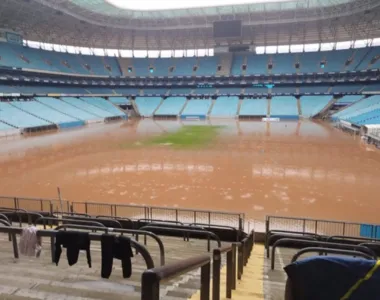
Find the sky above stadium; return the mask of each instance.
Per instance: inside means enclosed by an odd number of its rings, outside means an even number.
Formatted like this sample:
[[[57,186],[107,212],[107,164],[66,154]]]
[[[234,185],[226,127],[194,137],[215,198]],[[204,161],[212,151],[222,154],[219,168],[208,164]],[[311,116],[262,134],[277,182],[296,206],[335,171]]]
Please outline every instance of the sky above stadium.
[[[182,9],[193,8],[202,8],[220,6],[239,5],[246,4],[280,2],[294,2],[294,0],[205,0],[186,0],[178,1],[172,0],[168,1],[150,0],[140,0],[136,1],[122,0],[105,0],[109,3],[119,8],[124,9],[141,11],[164,10]]]

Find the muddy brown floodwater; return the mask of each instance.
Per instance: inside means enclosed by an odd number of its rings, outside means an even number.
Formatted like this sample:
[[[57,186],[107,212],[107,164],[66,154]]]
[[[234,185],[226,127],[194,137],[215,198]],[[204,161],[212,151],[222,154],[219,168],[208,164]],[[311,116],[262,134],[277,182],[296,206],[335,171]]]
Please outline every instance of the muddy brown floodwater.
[[[63,197],[71,201],[85,201],[190,208],[243,212],[251,219],[263,220],[266,215],[274,215],[368,222],[378,222],[380,184],[380,160],[379,151],[365,146],[358,139],[337,130],[326,123],[315,123],[310,121],[267,123],[260,122],[210,121],[215,125],[225,125],[216,141],[202,150],[176,150],[166,146],[149,147],[145,148],[133,146],[146,137],[176,130],[185,124],[204,124],[199,122],[155,121],[147,119],[140,121],[99,125],[78,130],[9,139],[0,139],[0,195],[57,198],[57,186],[61,188]]]

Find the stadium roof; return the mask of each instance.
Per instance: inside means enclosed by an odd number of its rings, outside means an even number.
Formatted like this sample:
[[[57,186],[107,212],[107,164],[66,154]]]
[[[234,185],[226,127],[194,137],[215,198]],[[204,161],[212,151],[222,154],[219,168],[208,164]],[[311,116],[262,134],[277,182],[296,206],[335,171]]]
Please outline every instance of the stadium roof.
[[[243,37],[238,40],[218,40],[217,43],[223,45],[238,43],[256,46],[300,44],[360,40],[380,37],[380,0],[291,0],[263,1],[235,0],[241,4],[195,8],[175,9],[137,10],[137,6],[126,6],[126,10],[115,6],[117,0],[0,0],[0,28],[6,28],[22,33],[25,39],[50,43],[100,48],[160,50],[165,49],[186,49],[211,48],[216,45],[212,32],[213,21],[228,20],[243,20]],[[224,0],[229,3],[234,0]],[[128,0],[121,1],[127,4]]]

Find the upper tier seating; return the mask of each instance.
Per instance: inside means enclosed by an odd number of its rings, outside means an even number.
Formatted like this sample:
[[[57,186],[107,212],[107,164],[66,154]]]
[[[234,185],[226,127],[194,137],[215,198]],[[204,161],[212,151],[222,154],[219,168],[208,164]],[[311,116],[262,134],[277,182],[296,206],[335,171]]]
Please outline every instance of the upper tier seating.
[[[35,101],[16,101],[12,102],[12,104],[17,107],[27,112],[39,117],[52,123],[59,124],[69,123],[78,121],[79,120],[74,117],[72,117],[58,111],[47,106],[42,104],[42,103]]]
[[[302,96],[300,100],[301,110],[301,115],[305,117],[312,117],[318,114],[321,110],[325,108],[327,104],[331,101],[333,97],[331,96]]]
[[[0,120],[13,126],[19,128],[28,128],[46,126],[52,125],[52,123],[39,118],[32,115],[20,109],[15,107],[10,103],[0,102]]]
[[[57,72],[105,76],[120,76],[121,74],[117,58],[111,57],[101,57],[97,56],[72,54],[50,51],[41,50],[8,43],[0,43],[0,66],[15,67],[29,69],[50,71],[51,72]]]
[[[334,93],[358,93],[363,87],[363,85],[359,84],[341,84],[333,86],[331,92]]]
[[[216,88],[196,88],[193,93],[193,94],[198,95],[212,95],[216,94]]]
[[[81,109],[69,104],[64,101],[55,98],[49,97],[36,97],[35,99],[40,102],[52,108],[70,116],[78,119],[83,121],[87,121],[99,119],[99,117]]]
[[[102,98],[98,97],[81,97],[80,99],[88,103],[89,104],[106,111],[112,115],[110,116],[125,116],[125,115],[122,111],[117,108],[110,102]]]
[[[193,88],[172,88],[169,93],[172,95],[189,95],[191,93],[192,89]]]
[[[272,94],[295,94],[296,92],[295,86],[276,86],[272,88]]]
[[[244,99],[242,102],[239,114],[239,116],[267,116],[268,112],[268,100],[265,98],[261,98],[259,99]]]
[[[139,112],[141,116],[147,117],[151,117],[163,99],[159,97],[136,97],[135,103]]]
[[[329,86],[323,85],[318,85],[316,86],[300,86],[299,90],[300,94],[304,94],[319,93],[327,93]]]
[[[211,100],[210,100],[204,99],[206,100],[191,100],[187,101],[187,103],[181,115],[184,116],[198,116],[205,117],[208,113],[211,104]]]
[[[93,115],[97,117],[102,118],[112,117],[115,116],[111,113],[98,107],[88,103],[80,99],[71,97],[64,97],[60,98],[67,103],[76,107]]]
[[[380,59],[374,60],[380,53],[380,47],[372,47],[368,48],[312,52],[277,54],[255,54],[250,52],[233,54],[230,75],[256,75],[333,72],[353,71],[380,68]],[[118,58],[64,53],[37,49],[1,42],[0,47],[0,66],[4,66],[46,71],[101,76],[122,76]],[[145,58],[128,58],[128,64],[135,76],[211,76],[217,74],[217,67],[220,62],[219,55],[207,57]],[[247,70],[242,70],[245,63]]]
[[[179,115],[181,110],[184,106],[186,101],[186,97],[170,97],[166,99],[165,99],[161,105],[157,110],[154,115],[161,116],[175,116]]]
[[[225,97],[227,96],[221,96],[219,97],[218,97],[214,104],[214,105],[210,114],[211,117],[235,117],[237,113],[238,106],[239,100],[237,96]]]
[[[271,106],[270,115],[273,117],[294,117],[299,115],[297,105],[297,99],[291,96],[282,96],[280,97],[273,97],[271,100]]]

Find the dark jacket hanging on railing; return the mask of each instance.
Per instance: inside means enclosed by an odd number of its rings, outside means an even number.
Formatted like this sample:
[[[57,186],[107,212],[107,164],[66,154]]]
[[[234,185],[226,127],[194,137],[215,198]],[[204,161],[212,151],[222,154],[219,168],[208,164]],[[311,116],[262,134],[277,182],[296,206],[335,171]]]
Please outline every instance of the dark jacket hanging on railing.
[[[65,231],[58,231],[56,234],[55,249],[55,253],[54,262],[58,265],[62,251],[62,246],[67,249],[67,257],[69,265],[71,266],[77,263],[79,255],[79,250],[86,250],[87,260],[89,267],[91,268],[90,242],[89,233],[85,232]]]
[[[131,242],[129,238],[124,236],[117,236],[106,234],[101,235],[101,249],[102,263],[101,274],[102,278],[109,278],[112,272],[113,258],[121,260],[123,274],[123,278],[129,278],[132,272],[131,259],[133,256],[133,254],[131,246]]]

